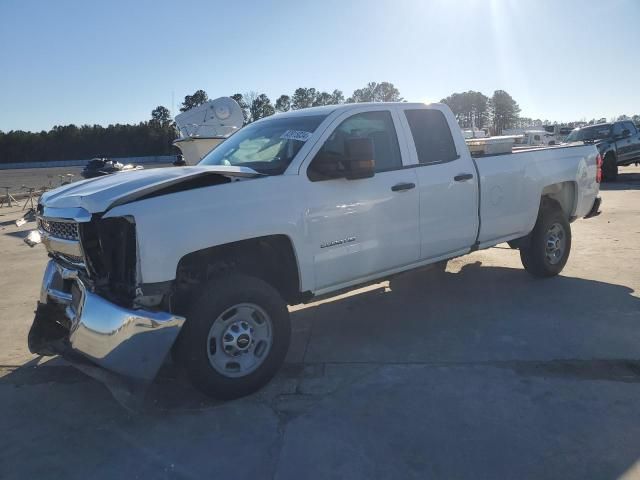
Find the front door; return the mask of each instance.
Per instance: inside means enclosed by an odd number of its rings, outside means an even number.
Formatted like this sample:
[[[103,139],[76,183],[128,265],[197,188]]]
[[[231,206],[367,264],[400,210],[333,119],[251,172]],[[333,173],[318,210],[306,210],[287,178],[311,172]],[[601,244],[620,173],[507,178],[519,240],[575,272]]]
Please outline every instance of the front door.
[[[345,114],[337,119],[324,137],[322,145],[307,169],[309,183],[306,188],[308,209],[305,214],[305,226],[310,249],[313,253],[316,291],[339,286],[415,262],[419,259],[419,223],[417,177],[414,169],[403,169],[402,153],[396,132],[394,116],[390,110],[374,110],[370,107],[361,112]],[[337,179],[327,179],[314,174],[314,160],[344,154],[345,140],[352,137],[367,137],[373,141],[376,172],[373,177],[355,180]]]

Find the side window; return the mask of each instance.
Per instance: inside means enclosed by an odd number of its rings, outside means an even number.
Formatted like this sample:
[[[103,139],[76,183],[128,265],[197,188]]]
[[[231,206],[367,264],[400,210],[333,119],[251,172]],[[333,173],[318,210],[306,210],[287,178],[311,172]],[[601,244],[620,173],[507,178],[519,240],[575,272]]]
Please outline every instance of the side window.
[[[624,123],[624,128],[629,130],[631,134],[631,135],[635,135],[637,132],[637,131],[634,124],[632,124],[634,123],[629,121]]]
[[[449,126],[443,113],[437,110],[429,109],[416,109],[414,110],[405,110],[404,112],[410,127],[420,164],[428,164],[449,162],[458,158],[452,135]]]
[[[620,137],[624,128],[622,124],[623,123],[615,123],[612,129],[612,136],[615,137]]]
[[[314,174],[314,165],[320,162],[327,162],[345,155],[345,141],[350,138],[370,138],[373,144],[374,150],[375,172],[381,172],[401,168],[402,164],[400,149],[392,117],[390,111],[373,111],[353,115],[342,122],[332,133],[315,156],[309,167],[309,178],[313,181],[326,179]]]

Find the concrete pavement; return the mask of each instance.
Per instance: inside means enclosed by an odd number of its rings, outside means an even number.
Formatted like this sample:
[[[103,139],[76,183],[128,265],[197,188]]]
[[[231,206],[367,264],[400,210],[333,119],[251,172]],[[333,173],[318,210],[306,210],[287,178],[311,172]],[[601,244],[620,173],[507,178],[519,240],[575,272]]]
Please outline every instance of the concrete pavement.
[[[622,169],[619,184],[603,186],[603,215],[574,223],[572,256],[561,276],[547,280],[533,279],[521,268],[518,253],[502,245],[452,262],[440,278],[419,271],[312,305],[291,307],[294,335],[286,366],[271,384],[253,396],[227,403],[208,399],[192,389],[172,367],[165,368],[149,393],[142,413],[133,415],[122,408],[102,385],[58,359],[38,359],[26,351],[26,339],[46,257],[42,249],[29,249],[20,241],[25,231],[7,223],[18,215],[0,210],[0,409],[0,478],[274,478],[278,479],[373,478],[578,478],[640,477],[640,193],[640,168]]]

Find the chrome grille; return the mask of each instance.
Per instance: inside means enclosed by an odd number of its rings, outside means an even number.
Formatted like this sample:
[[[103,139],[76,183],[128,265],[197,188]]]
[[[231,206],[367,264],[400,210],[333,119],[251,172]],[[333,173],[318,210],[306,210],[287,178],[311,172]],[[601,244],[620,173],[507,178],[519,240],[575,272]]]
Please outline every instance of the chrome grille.
[[[69,254],[65,254],[58,253],[53,255],[63,260],[76,266],[84,266],[84,257]]]
[[[39,218],[38,221],[40,228],[54,237],[69,240],[79,241],[79,235],[78,224],[75,222],[68,222],[50,221],[43,218]]]

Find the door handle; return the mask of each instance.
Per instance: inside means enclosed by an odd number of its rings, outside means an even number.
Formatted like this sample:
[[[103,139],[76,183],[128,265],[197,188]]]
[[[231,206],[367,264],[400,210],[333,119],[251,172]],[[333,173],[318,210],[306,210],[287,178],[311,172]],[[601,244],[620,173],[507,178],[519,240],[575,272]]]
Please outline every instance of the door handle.
[[[400,183],[391,187],[391,190],[395,192],[400,191],[404,191],[409,190],[415,188],[415,183]]]
[[[459,174],[454,177],[454,180],[457,182],[464,181],[468,180],[473,179],[473,174],[469,173],[462,173],[464,174]]]

